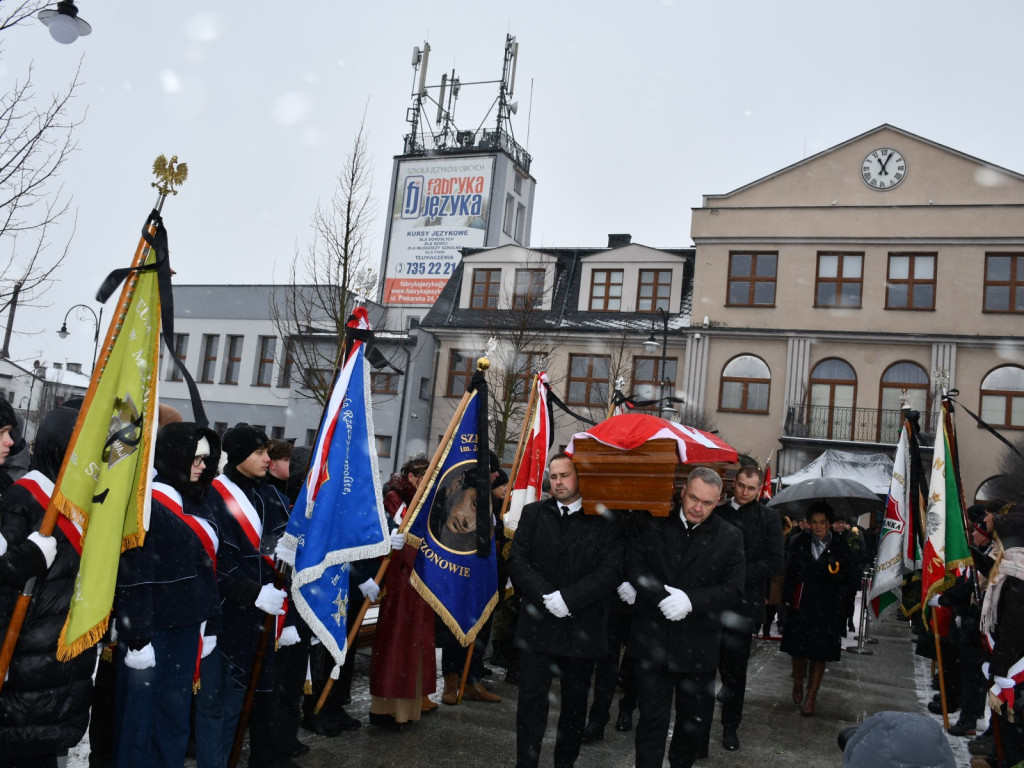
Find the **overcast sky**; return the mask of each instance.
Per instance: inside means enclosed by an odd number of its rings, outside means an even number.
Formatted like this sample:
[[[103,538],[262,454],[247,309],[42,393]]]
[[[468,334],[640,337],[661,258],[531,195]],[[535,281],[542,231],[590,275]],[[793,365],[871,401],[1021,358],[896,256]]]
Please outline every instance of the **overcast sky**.
[[[0,42],[0,80],[6,92],[32,63],[39,96],[64,88],[81,62],[81,87],[73,111],[88,113],[78,135],[79,149],[61,178],[79,216],[70,256],[45,299],[48,307],[18,312],[11,356],[22,361],[80,361],[87,370],[92,356],[92,320],[69,324],[73,336],[62,342],[55,333],[69,306],[89,303],[107,271],[128,264],[156,195],[150,187],[153,158],[174,153],[189,164],[190,179],[164,209],[178,283],[265,283],[286,280],[294,252],[308,241],[310,217],[318,201],[328,199],[365,110],[378,210],[374,249],[380,254],[393,157],[401,151],[413,86],[412,47],[432,44],[428,85],[454,70],[463,82],[500,79],[506,32],[516,36],[519,46],[514,136],[532,155],[537,185],[532,246],[604,245],[608,232],[629,232],[635,241],[657,247],[689,247],[690,209],[700,205],[702,195],[727,192],[886,122],[1016,172],[1023,172],[1022,99],[1024,3],[1008,0],[967,4],[937,0],[807,2],[640,0],[636,2],[529,0],[506,4],[395,0],[379,3],[175,0],[171,3],[79,0],[80,15],[93,25],[93,34],[67,46],[56,44],[37,21],[8,31]],[[493,125],[496,84],[463,89],[454,119],[461,130]]]

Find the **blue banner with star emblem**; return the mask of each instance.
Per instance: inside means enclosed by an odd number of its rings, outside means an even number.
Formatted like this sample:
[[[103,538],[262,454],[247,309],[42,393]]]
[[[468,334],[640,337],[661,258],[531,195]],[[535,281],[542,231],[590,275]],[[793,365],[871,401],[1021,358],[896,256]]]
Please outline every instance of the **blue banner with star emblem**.
[[[295,570],[292,580],[292,598],[298,612],[340,666],[346,653],[346,619],[348,611],[350,562],[382,555],[389,551],[388,530],[379,484],[368,377],[363,342],[356,341],[337,376],[316,441],[306,479],[294,506],[283,542],[296,550]]]

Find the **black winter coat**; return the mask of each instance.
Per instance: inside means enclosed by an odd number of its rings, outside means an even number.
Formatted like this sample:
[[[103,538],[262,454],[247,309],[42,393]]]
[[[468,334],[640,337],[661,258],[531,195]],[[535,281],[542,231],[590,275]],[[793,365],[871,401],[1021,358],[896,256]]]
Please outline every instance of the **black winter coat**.
[[[644,663],[684,674],[706,676],[717,668],[721,634],[721,616],[725,610],[735,610],[743,595],[745,570],[742,534],[738,529],[712,514],[689,534],[675,509],[667,518],[639,513],[631,536],[627,561],[627,575],[637,594],[627,653]],[[680,621],[669,621],[657,605],[669,595],[666,584],[683,590],[692,603],[692,612]]]
[[[581,658],[598,658],[607,654],[607,630],[608,600],[623,580],[624,534],[621,524],[613,517],[586,515],[580,510],[570,516],[567,528],[563,535],[558,504],[553,498],[529,504],[523,509],[519,525],[511,544],[508,568],[515,590],[522,598],[516,634],[516,647],[534,652]],[[557,619],[544,606],[543,595],[559,591],[572,615]]]
[[[730,501],[715,510],[714,515],[737,527],[742,532],[745,561],[745,578],[744,595],[736,610],[746,620],[747,626],[742,627],[742,631],[749,634],[764,620],[766,587],[770,580],[783,572],[783,537],[781,523],[778,513],[755,500],[734,510]]]
[[[78,553],[58,527],[54,529],[57,551],[54,563],[38,581],[16,646],[7,681],[0,693],[0,756],[6,758],[55,754],[65,751],[79,742],[87,728],[92,695],[92,676],[96,658],[96,649],[89,649],[65,663],[56,659],[57,641],[67,616],[80,562]],[[39,428],[32,467],[52,480],[56,478],[77,416],[77,409],[61,407],[50,414]],[[20,546],[31,532],[38,529],[45,511],[28,490],[15,484],[0,497],[0,532],[12,547]],[[0,589],[0,626],[7,627],[20,589],[6,585]]]
[[[840,658],[841,642],[846,626],[846,602],[850,593],[855,590],[860,576],[858,563],[844,540],[832,534],[825,550],[817,560],[813,556],[811,546],[813,537],[809,532],[802,532],[793,540],[788,556],[783,587],[783,599],[787,607],[786,619],[780,650],[797,658],[825,661],[834,661]]]

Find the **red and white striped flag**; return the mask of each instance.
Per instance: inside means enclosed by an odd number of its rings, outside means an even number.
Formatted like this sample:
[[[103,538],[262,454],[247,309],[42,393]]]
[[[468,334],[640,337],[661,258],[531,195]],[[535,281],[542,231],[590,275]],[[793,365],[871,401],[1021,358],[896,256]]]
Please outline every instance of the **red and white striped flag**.
[[[548,398],[548,378],[545,372],[540,372],[536,379],[535,406],[529,432],[517,473],[513,479],[511,499],[503,521],[507,536],[513,535],[517,527],[523,507],[539,499],[550,446],[553,437]]]

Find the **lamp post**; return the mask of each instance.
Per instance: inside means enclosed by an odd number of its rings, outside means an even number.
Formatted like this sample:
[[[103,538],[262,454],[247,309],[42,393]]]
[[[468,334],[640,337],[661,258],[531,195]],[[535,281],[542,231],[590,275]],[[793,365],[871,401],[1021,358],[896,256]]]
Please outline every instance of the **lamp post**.
[[[60,44],[70,44],[74,42],[81,36],[89,35],[92,30],[91,25],[78,16],[78,10],[73,0],[61,0],[57,4],[55,9],[45,9],[38,12],[37,17],[40,22],[47,26],[51,37]]]
[[[661,314],[663,322],[661,349],[660,369],[658,379],[659,383],[658,412],[659,417],[663,417],[665,396],[666,376],[666,365],[668,322],[668,316],[666,310],[658,306],[658,310]],[[652,317],[652,325],[650,337],[643,344],[648,353],[656,351],[658,344],[654,334],[654,322]],[[669,408],[668,410],[675,414],[675,409]]]
[[[94,371],[98,350],[98,341],[103,308],[100,307],[99,315],[89,306],[82,304],[76,304],[69,308],[65,316],[64,321],[61,327],[57,332],[61,339],[67,338],[69,334],[67,327],[67,320],[73,310],[80,308],[85,309],[91,314],[95,325],[94,340],[94,352],[90,374]]]

